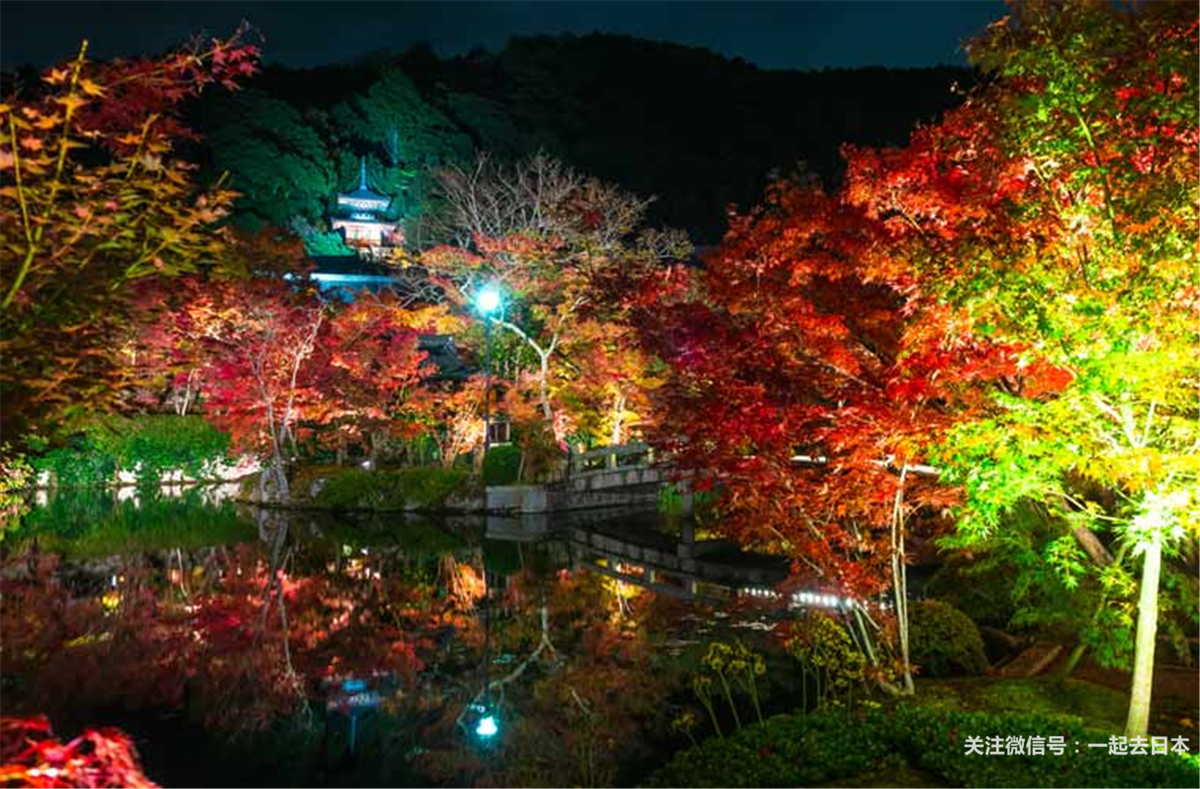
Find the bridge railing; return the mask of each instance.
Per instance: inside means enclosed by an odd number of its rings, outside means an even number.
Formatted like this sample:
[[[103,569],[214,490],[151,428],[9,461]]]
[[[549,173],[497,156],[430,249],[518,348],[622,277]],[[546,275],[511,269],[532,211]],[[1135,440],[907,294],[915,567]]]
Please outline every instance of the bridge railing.
[[[608,470],[626,467],[654,465],[655,459],[654,448],[642,442],[632,442],[625,444],[602,447],[579,453],[570,455],[570,473],[575,474],[589,471]]]

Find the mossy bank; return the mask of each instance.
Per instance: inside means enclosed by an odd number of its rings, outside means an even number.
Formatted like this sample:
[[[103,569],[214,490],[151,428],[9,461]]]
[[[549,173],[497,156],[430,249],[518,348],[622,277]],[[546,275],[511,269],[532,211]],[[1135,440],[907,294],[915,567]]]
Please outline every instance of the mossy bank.
[[[245,479],[241,484],[240,500],[247,503],[272,506],[339,511],[365,511],[378,512],[401,511],[446,512],[470,512],[482,509],[483,497],[479,482],[462,469],[447,469],[436,467],[419,467],[373,470],[332,466],[299,467],[290,478],[291,498],[286,502],[263,502],[259,497],[258,475]]]

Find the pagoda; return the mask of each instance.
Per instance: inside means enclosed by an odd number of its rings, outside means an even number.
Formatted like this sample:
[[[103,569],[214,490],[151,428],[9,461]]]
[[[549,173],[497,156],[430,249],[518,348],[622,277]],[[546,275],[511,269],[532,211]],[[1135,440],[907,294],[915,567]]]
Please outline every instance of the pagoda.
[[[363,256],[373,258],[384,257],[390,249],[403,244],[403,232],[398,223],[392,218],[391,210],[392,198],[375,191],[368,185],[365,157],[361,160],[359,185],[356,189],[338,194],[334,211],[330,218],[332,229],[336,232],[341,232],[347,245],[356,249]]]

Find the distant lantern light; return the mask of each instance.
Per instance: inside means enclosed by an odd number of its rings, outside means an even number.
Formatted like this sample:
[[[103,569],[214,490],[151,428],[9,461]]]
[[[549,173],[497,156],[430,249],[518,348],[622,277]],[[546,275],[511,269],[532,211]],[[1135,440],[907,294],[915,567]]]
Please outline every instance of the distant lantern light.
[[[501,295],[498,289],[493,285],[487,285],[478,291],[475,298],[476,306],[480,313],[485,315],[489,315],[499,310],[501,303]]]
[[[475,732],[480,738],[490,738],[495,736],[498,732],[498,726],[494,715],[488,715],[479,719]]]

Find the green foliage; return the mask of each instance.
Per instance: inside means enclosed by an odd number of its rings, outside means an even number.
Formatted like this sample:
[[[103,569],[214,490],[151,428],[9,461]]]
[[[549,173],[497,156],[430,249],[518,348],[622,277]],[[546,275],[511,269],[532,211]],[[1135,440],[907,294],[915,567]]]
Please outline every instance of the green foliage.
[[[164,470],[181,469],[189,476],[200,477],[207,463],[227,458],[230,446],[229,437],[198,416],[155,415],[138,417],[114,426],[115,430],[123,432],[122,436],[115,436],[111,445],[118,464],[122,469],[139,466],[143,477],[157,478]]]
[[[484,459],[482,472],[485,485],[509,485],[516,484],[519,478],[521,463],[521,450],[516,446],[512,444],[490,447]]]
[[[435,509],[444,505],[448,497],[462,487],[468,476],[462,470],[431,467],[419,467],[395,470],[373,471],[358,469],[345,470],[328,480],[313,500],[317,505],[337,509],[398,510],[408,508]]]
[[[1062,524],[1049,516],[1045,507],[1031,501],[1018,501],[998,519],[994,533],[971,552],[967,561],[955,561],[937,573],[927,592],[954,605],[975,621],[1004,629],[1035,630],[1054,639],[1083,641],[1100,665],[1128,669],[1132,655],[1136,587],[1127,567],[1119,561],[1104,569],[1090,568],[1068,580],[1060,557],[1054,555],[1055,546],[1062,552],[1065,541],[1075,537],[1062,534]],[[1163,628],[1175,632],[1187,627],[1188,616],[1176,601],[1185,599],[1176,593],[1162,596]],[[974,544],[974,536],[957,535],[941,541],[943,545]],[[1078,557],[1071,547],[1068,555]]]
[[[230,446],[229,437],[198,416],[150,415],[129,418],[111,417],[92,420],[64,446],[49,450],[34,458],[33,465],[37,471],[50,471],[59,486],[107,485],[114,482],[117,470],[137,471],[140,485],[156,485],[164,472],[178,470],[195,479],[202,479],[210,464],[227,459]]]
[[[920,666],[926,675],[941,678],[953,676],[983,674],[988,665],[981,636],[975,623],[963,613],[949,604],[938,600],[924,600],[912,605],[909,612],[910,640],[910,655],[912,662]]]
[[[229,173],[231,185],[240,193],[236,205],[236,215],[240,223],[252,229],[267,225],[285,227],[296,215],[315,222],[323,218],[325,204],[340,187],[329,150],[322,136],[319,119],[302,114],[294,105],[254,89],[227,94],[202,105],[206,144],[211,148],[214,164],[220,171]]]
[[[1089,749],[1074,754],[1074,742],[1108,742],[1109,734],[1086,729],[1078,718],[1037,714],[961,712],[906,705],[888,712],[874,711],[861,715],[838,711],[777,716],[725,738],[711,739],[676,756],[670,763],[649,778],[649,786],[818,786],[843,781],[853,784],[856,777],[882,769],[893,775],[905,768],[915,768],[947,786],[996,786],[1191,787],[1200,779],[1196,765],[1181,755],[1137,756],[1108,755],[1107,750]],[[1064,736],[1068,751],[1062,755],[966,756],[965,737]]]
[[[91,435],[84,433],[75,435],[68,439],[67,445],[50,450],[34,458],[33,465],[38,472],[49,471],[57,485],[67,487],[107,485],[114,482],[117,468],[115,460],[109,452],[104,451]]]
[[[150,492],[141,493],[137,499],[117,501],[111,492],[84,490],[55,495],[47,505],[32,509],[19,528],[5,535],[5,542],[12,546],[20,546],[36,539],[41,551],[61,554],[72,560],[138,554],[177,548],[185,549],[252,541],[258,536],[253,524],[241,516],[232,501],[217,505],[204,503],[202,489],[191,488],[178,497],[169,497]]]
[[[878,713],[868,717],[865,723],[844,713],[775,716],[763,723],[750,726],[726,738],[709,739],[677,756],[648,779],[648,786],[708,786],[745,787],[825,785],[830,781],[861,774],[871,769],[887,755],[889,743],[884,737],[863,736],[883,728]]]
[[[356,255],[355,251],[345,243],[343,235],[336,231],[323,231],[302,216],[291,217],[289,224],[290,229],[302,239],[306,255],[317,257],[347,257]]]
[[[906,702],[946,710],[958,710],[995,713],[1026,713],[1079,716],[1091,728],[1118,731],[1124,726],[1129,696],[1123,691],[1083,680],[1048,676],[1032,678],[998,678],[985,676],[950,680],[917,679],[917,693]]]
[[[977,562],[975,555],[968,558],[951,555],[930,579],[925,588],[925,593],[932,597],[944,600],[963,612],[975,622],[1003,629],[1008,627],[1014,611],[1012,595],[1014,568],[1008,563],[994,561],[983,563]]]
[[[682,497],[676,483],[667,483],[660,487],[658,493],[657,507],[659,512],[666,515],[682,515]],[[713,510],[720,498],[719,492],[711,490],[703,490],[701,491],[693,491],[693,506],[697,520],[703,521],[707,520],[714,515]]]
[[[523,152],[520,131],[506,114],[502,105],[489,99],[471,93],[450,93],[444,101],[448,112],[460,126],[469,132],[477,149],[488,151],[506,158],[515,158]]]
[[[337,152],[336,161],[341,183],[345,184],[358,175],[361,154],[366,154],[370,179],[375,188],[394,198],[393,209],[403,217],[426,211],[432,201],[433,170],[469,156],[472,141],[452,120],[426,101],[406,74],[398,68],[387,68],[381,72],[367,90],[331,108],[329,127],[331,148]]]

